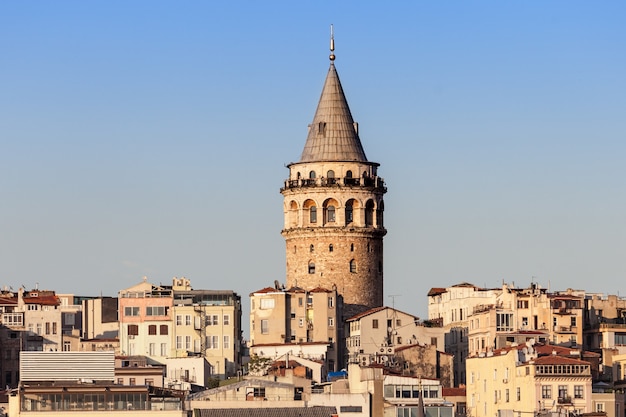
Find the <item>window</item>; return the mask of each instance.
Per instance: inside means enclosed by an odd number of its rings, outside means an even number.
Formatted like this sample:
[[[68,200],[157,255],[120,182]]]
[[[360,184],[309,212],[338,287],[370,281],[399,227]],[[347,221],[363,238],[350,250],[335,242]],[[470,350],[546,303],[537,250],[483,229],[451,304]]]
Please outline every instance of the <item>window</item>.
[[[128,335],[137,336],[138,334],[138,325],[130,324],[132,325],[128,325]]]
[[[256,387],[254,388],[253,388],[251,393],[253,397],[261,397],[261,398],[265,397],[265,388],[263,387]]]
[[[374,329],[378,329],[378,319],[373,319],[372,322],[372,328]]]
[[[160,325],[160,335],[168,335],[168,326],[166,325]]]
[[[261,320],[261,334],[269,334],[269,324],[268,320],[264,319],[265,320]]]
[[[353,222],[353,201],[351,200],[347,202],[346,201],[345,212],[345,219],[346,225]]]
[[[575,315],[574,317],[571,317],[571,322],[570,322],[572,327],[576,327],[576,323],[577,323]]]
[[[334,246],[333,248],[333,244],[329,244],[329,252],[333,252]]]
[[[154,356],[156,353],[156,344],[154,343],[149,343],[149,354],[150,356]]]
[[[574,398],[581,399],[583,398],[583,388],[585,388],[581,385],[578,385],[574,386]]]
[[[310,216],[310,223],[316,223],[317,219],[317,213],[316,208],[315,206],[311,206],[309,210]]]
[[[334,327],[334,318],[330,317],[328,319],[328,327]]]
[[[568,390],[566,385],[559,385],[558,388],[558,398],[561,399],[566,399],[568,396]]]
[[[521,401],[521,389],[522,388],[518,387],[516,389],[516,399],[517,401]]]
[[[183,342],[183,337],[181,336],[176,336],[176,349],[178,350],[182,350]]]
[[[328,206],[327,211],[327,221],[330,222],[335,222],[336,220],[335,211],[335,207],[333,206]]]
[[[308,267],[308,273],[311,274],[315,274],[315,263],[313,262],[309,262]]]
[[[146,378],[145,381],[145,385],[148,386],[154,386],[154,379]]]
[[[63,351],[71,351],[71,342],[67,341],[64,341],[63,344]]]
[[[53,322],[52,325],[52,334],[55,335],[57,334],[57,322]]]
[[[316,178],[316,174],[315,171],[310,171],[309,174],[309,179],[314,179]]]
[[[157,333],[157,326],[155,325],[149,325],[148,328],[148,334],[151,335],[156,335]]]
[[[185,325],[187,326],[191,326],[191,315],[185,315]]]
[[[51,329],[50,322],[46,322],[45,325],[45,333],[46,335],[50,335]]]
[[[191,337],[192,336],[188,335],[186,336],[185,337],[185,349],[187,350],[191,350]]]
[[[551,388],[553,388],[549,385],[542,385],[542,399],[551,399],[552,397],[552,392]]]
[[[226,326],[230,325],[230,316],[228,314],[224,314],[226,315],[223,315],[223,325]]]
[[[509,389],[506,389],[505,392],[505,401],[508,403],[510,399],[509,394]]]
[[[230,349],[230,339],[229,335],[224,335],[223,340],[223,348],[226,349]]]
[[[136,385],[136,378],[131,377],[130,379],[129,377],[129,385],[132,386]]]
[[[211,343],[211,348],[214,349],[219,349],[219,336],[215,335],[211,337],[212,342]]]
[[[350,273],[356,273],[357,271],[357,265],[355,260],[353,258],[351,261],[350,259],[349,267]]]
[[[167,356],[167,344],[165,343],[161,343],[160,348],[161,357],[162,356]]]
[[[167,311],[165,306],[150,306],[146,307],[146,315],[149,316],[163,316],[167,315]]]
[[[275,300],[272,298],[262,298],[260,301],[260,309],[273,309],[275,306]]]
[[[328,297],[328,306],[329,308],[333,308],[334,306],[334,298],[332,297]]]
[[[127,316],[138,316],[139,314],[139,307],[125,307],[124,311],[124,315]]]
[[[314,246],[312,243],[310,246],[310,252],[313,253],[314,251]]]
[[[350,246],[350,251],[353,252],[354,252],[354,245],[352,242]]]
[[[182,324],[182,315],[176,315],[176,324],[177,326],[181,326]]]

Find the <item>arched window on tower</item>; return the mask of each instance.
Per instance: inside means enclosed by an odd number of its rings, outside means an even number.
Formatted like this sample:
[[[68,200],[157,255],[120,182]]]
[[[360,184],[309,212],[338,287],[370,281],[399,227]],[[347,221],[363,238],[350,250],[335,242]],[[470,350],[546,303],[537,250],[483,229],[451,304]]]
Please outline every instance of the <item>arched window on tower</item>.
[[[308,264],[308,273],[311,274],[315,274],[315,263],[311,261]]]
[[[350,251],[353,252],[354,250],[354,243],[351,243],[350,246]]]
[[[315,171],[310,171],[309,174],[309,179],[314,179],[316,178],[316,174]]]
[[[353,259],[351,259],[349,265],[350,273],[356,273],[357,271],[357,264],[355,260]]]
[[[366,227],[369,226],[373,226],[374,207],[374,203],[372,200],[368,200],[366,204],[365,211],[365,223]]]
[[[334,248],[333,244],[329,244],[329,252],[333,252]]]
[[[311,253],[314,252],[314,246],[312,243],[310,246],[310,251]]]
[[[310,215],[310,223],[316,223],[317,221],[317,211],[315,206],[311,206],[309,209]]]
[[[336,221],[335,208],[333,205],[327,207],[327,222],[334,222]]]
[[[332,185],[336,184],[335,174],[333,170],[328,170],[327,173],[327,179],[326,181],[328,185]]]
[[[346,225],[347,225],[353,222],[353,202],[354,201],[350,200],[346,202],[345,211],[345,221]]]
[[[383,220],[384,206],[384,202],[380,201],[377,208],[376,213],[376,221],[377,227],[383,227]]]

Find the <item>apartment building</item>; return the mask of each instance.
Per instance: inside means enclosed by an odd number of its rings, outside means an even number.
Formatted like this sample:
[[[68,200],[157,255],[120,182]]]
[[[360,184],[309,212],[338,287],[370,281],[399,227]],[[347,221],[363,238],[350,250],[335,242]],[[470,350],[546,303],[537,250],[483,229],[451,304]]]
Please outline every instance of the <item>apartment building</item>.
[[[438,287],[429,291],[429,319],[434,320],[441,320],[447,332],[445,351],[455,355],[455,375],[460,383],[466,379],[464,362],[465,357],[501,348],[516,343],[523,343],[528,340],[545,341],[556,345],[581,346],[583,341],[583,325],[585,292],[571,289],[561,292],[550,292],[533,282],[530,287],[520,289],[505,284],[499,289],[482,289],[466,283],[443,289]]]
[[[174,350],[172,357],[179,358],[193,356],[200,356],[206,358],[211,365],[211,372],[215,377],[226,378],[237,375],[241,370],[242,361],[241,330],[241,298],[237,293],[227,290],[193,290],[189,278],[173,278],[172,290],[173,294],[173,312],[172,317],[174,321],[173,332]]]
[[[145,355],[158,362],[162,363],[165,358],[172,355],[172,343],[171,339],[172,331],[172,292],[171,287],[157,286],[148,282],[145,276],[143,281],[138,284],[119,292],[119,330],[120,350],[122,355],[129,356]]]
[[[250,294],[251,303],[250,322],[250,349],[258,354],[262,351],[269,356],[269,352],[284,353],[284,349],[260,349],[259,346],[276,345],[287,345],[294,355],[301,354],[323,360],[328,371],[334,371],[342,368],[344,359],[343,355],[342,302],[335,289],[315,288],[310,290],[294,287],[287,290],[283,289],[276,283],[274,287],[267,287]]]
[[[580,359],[581,355],[579,350],[549,345],[535,345],[533,340],[523,344],[513,345],[468,358],[466,362],[468,379],[466,387],[467,397],[467,412],[474,417],[500,415],[547,415],[551,413],[580,414],[592,411],[592,389],[591,366],[589,362]]]

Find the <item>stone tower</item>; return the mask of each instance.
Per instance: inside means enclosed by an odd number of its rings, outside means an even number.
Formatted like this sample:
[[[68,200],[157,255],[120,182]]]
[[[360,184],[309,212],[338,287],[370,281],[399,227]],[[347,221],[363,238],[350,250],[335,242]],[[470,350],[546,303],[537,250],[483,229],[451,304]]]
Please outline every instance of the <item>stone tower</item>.
[[[309,126],[308,135],[300,161],[288,164],[289,176],[280,192],[284,197],[284,228],[282,232],[286,242],[286,274],[287,286],[308,289],[319,287],[335,288],[344,301],[344,314],[349,317],[367,309],[383,305],[383,238],[386,233],[383,223],[385,185],[383,179],[378,176],[378,163],[368,161],[359,137],[358,125],[354,122],[334,64],[334,42],[331,37],[330,66],[313,121]]]

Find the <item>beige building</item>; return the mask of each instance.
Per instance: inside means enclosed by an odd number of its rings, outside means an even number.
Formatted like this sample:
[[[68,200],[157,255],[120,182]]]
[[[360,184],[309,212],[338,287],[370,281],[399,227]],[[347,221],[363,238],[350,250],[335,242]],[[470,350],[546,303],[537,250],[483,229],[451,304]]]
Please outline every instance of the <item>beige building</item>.
[[[592,390],[591,367],[588,362],[580,360],[580,351],[573,349],[549,345],[537,345],[530,342],[484,353],[467,359],[467,413],[474,417],[490,417],[496,415],[547,415],[551,413],[586,413],[592,411]]]
[[[274,288],[268,287],[250,294],[251,307],[250,314],[250,351],[263,356],[275,358],[290,351],[292,355],[323,360],[326,371],[334,371],[340,369],[343,362],[343,333],[341,323],[342,303],[337,291],[320,288],[314,288],[308,291],[297,287],[285,290],[276,284]]]
[[[173,279],[173,319],[175,324],[173,328],[173,335],[175,351],[172,356],[178,358],[190,356],[200,356],[206,358],[211,366],[211,374],[220,378],[226,378],[235,376],[241,371],[242,359],[241,334],[241,300],[238,294],[229,290],[194,290],[189,279],[182,277]]]
[[[383,304],[383,238],[386,233],[383,223],[385,185],[383,180],[378,174],[378,164],[367,159],[359,137],[358,125],[354,122],[334,64],[335,55],[331,52],[331,63],[313,121],[309,126],[307,139],[299,161],[288,164],[289,176],[281,189],[284,200],[284,226],[282,234],[286,242],[286,268],[287,288],[300,287],[307,291],[316,288],[335,288],[344,299],[346,316],[350,316]]]
[[[582,346],[585,292],[570,289],[562,292],[549,292],[533,282],[530,287],[521,289],[504,284],[501,289],[484,289],[465,283],[447,288],[433,288],[429,293],[429,319],[442,322],[447,332],[445,351],[455,355],[455,375],[461,383],[466,380],[464,361],[465,357],[484,353],[516,343],[523,343],[529,340],[550,342],[551,344],[569,346]]]
[[[118,298],[114,297],[99,297],[95,298],[89,298],[82,300],[82,338],[87,340],[96,339],[114,339],[118,338],[119,329],[118,312]]]

